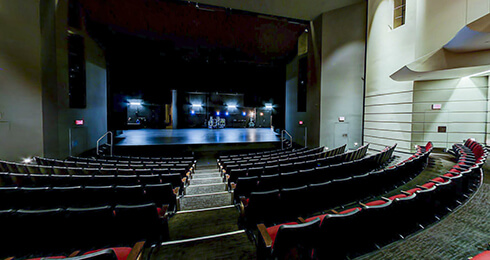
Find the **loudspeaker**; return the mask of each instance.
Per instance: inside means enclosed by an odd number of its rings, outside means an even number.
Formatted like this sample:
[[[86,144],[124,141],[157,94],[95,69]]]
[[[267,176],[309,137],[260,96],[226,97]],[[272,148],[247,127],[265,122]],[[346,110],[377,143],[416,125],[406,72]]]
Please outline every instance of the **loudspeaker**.
[[[68,36],[68,62],[69,90],[69,108],[86,108],[86,78],[85,63],[84,42],[84,38],[79,35],[72,34]]]

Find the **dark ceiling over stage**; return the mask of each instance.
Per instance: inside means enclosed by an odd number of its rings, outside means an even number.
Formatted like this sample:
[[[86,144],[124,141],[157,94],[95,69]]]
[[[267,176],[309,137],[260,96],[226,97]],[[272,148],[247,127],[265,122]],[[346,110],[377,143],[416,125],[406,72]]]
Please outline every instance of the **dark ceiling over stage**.
[[[290,56],[296,52],[297,40],[307,27],[307,22],[257,14],[226,8],[216,7],[184,1],[136,0],[106,0],[102,1],[84,0],[79,0],[87,17],[87,24],[90,30],[98,34],[99,41],[104,45],[110,44],[113,40],[109,34],[99,32],[108,30],[117,33],[164,41],[171,44],[180,51],[185,59],[191,59],[206,53],[203,55],[213,55],[215,59],[229,62],[250,63],[268,65],[272,62],[284,63]]]

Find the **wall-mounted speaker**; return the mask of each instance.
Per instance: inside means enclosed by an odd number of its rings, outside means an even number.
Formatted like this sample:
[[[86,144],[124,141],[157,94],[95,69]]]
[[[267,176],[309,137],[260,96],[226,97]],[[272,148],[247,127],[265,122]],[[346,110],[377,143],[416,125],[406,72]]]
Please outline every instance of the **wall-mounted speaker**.
[[[69,108],[86,108],[86,81],[85,60],[84,43],[84,39],[81,35],[70,34],[68,37],[68,62],[69,90]]]

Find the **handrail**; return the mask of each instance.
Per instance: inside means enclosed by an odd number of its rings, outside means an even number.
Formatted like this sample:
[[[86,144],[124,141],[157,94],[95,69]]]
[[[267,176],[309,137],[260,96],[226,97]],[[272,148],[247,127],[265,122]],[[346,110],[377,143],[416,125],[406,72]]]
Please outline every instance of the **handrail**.
[[[100,146],[99,145],[100,141],[108,135],[110,135],[110,144],[108,144],[110,148],[110,156],[113,156],[113,133],[110,131],[109,131],[104,134],[97,140],[96,147],[96,154],[99,155]]]
[[[288,137],[289,136],[291,143],[293,142],[293,139],[290,133],[285,130],[282,130],[281,133],[281,149],[284,149],[284,135],[285,133]]]

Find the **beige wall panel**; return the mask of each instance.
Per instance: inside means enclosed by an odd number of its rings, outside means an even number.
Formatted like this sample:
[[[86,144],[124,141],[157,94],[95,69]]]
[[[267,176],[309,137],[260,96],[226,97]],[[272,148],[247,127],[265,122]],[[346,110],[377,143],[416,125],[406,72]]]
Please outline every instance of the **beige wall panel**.
[[[388,114],[366,114],[365,116],[365,120],[371,122],[375,121],[380,122],[411,122],[412,120],[412,114],[390,114],[386,113]]]
[[[468,24],[489,13],[490,3],[490,1],[486,0],[467,0],[467,12],[466,23]]]
[[[412,104],[398,104],[394,105],[387,105],[371,106],[365,107],[365,113],[368,114],[389,113],[410,113],[412,110]]]
[[[417,0],[417,29],[416,33],[417,37],[416,54],[416,59],[431,52],[439,49],[451,39],[452,39],[457,32],[466,25],[466,0]],[[411,0],[406,1],[410,2]]]
[[[411,132],[394,131],[386,130],[377,130],[365,129],[364,134],[370,136],[386,137],[389,138],[403,140],[410,140],[411,136]]]
[[[478,101],[473,101],[469,102],[465,101],[447,102],[435,102],[417,103],[413,104],[414,112],[424,112],[431,111],[431,104],[441,104],[442,106],[441,111],[448,112],[465,112],[482,111],[481,108],[486,106],[487,102],[483,100]]]
[[[411,131],[412,124],[410,123],[402,123],[382,122],[373,122],[365,121],[365,123],[364,127],[367,128],[377,130],[384,130],[403,131]]]
[[[407,92],[409,93],[395,93],[397,94],[378,96],[366,97],[365,101],[365,105],[367,106],[374,105],[391,104],[406,103],[412,102],[412,92]]]

